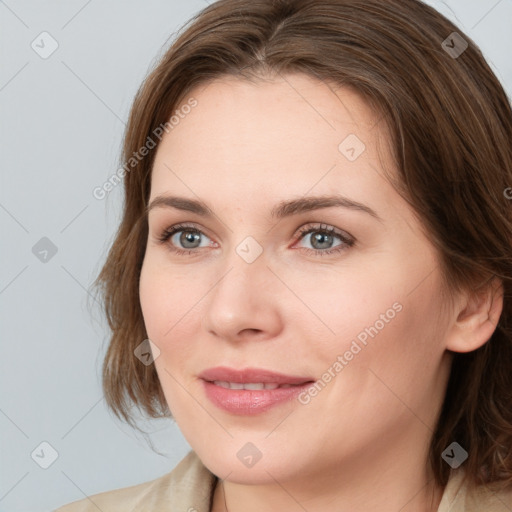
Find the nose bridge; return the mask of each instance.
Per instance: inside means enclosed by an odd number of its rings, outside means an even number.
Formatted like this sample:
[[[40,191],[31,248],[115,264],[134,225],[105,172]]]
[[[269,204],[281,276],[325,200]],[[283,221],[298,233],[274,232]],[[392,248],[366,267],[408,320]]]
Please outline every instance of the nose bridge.
[[[238,296],[245,302],[251,302],[253,296],[250,292],[262,288],[265,273],[270,273],[267,267],[267,259],[262,245],[252,236],[247,236],[241,242],[234,246],[226,257],[225,262],[225,272],[215,288],[217,288],[216,294],[220,295],[225,293],[235,298]],[[250,287],[254,288],[252,291]]]
[[[271,293],[272,282],[275,278],[267,267],[267,261],[262,245],[250,236],[243,239],[238,245],[234,246],[231,253],[226,256],[223,268],[217,279],[204,311],[203,324],[208,331],[213,332],[222,337],[235,339],[242,330],[270,331],[275,330],[279,324],[279,313],[277,309],[278,305],[275,299],[275,294]]]

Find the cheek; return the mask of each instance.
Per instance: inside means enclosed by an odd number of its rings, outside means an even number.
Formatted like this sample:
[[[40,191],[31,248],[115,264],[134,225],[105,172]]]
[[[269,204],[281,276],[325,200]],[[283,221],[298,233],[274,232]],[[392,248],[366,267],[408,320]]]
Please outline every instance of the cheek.
[[[193,305],[201,298],[201,292],[198,288],[200,280],[192,282],[180,268],[170,268],[160,263],[158,258],[148,253],[141,270],[139,289],[140,301],[147,332],[149,337],[153,336],[155,340],[161,340],[171,336],[176,329],[190,323],[189,315],[193,315]],[[185,321],[180,321],[181,317]]]
[[[201,297],[196,297],[198,290],[189,284],[183,279],[182,274],[174,269],[169,269],[148,252],[142,267],[139,284],[139,290],[140,302],[147,334],[149,339],[156,344],[160,351],[159,357],[155,359],[154,364],[167,402],[175,419],[181,418],[182,410],[186,412],[186,397],[180,394],[181,386],[177,384],[176,377],[182,386],[188,388],[190,375],[186,372],[179,372],[178,368],[182,370],[197,356],[198,347],[194,346],[194,340],[198,339],[196,328],[191,321],[194,316],[193,306]]]
[[[358,339],[363,346],[366,341],[385,332],[400,314],[403,308],[402,277],[383,265],[378,265],[375,260],[372,265],[351,266],[347,264],[338,268],[320,269],[316,274],[288,271],[284,280],[288,283],[293,283],[292,287],[295,295],[302,300],[289,295],[288,302],[293,308],[283,306],[283,314],[290,314],[287,324],[292,325],[300,325],[301,338],[307,339],[309,345],[315,347],[319,353],[332,356],[349,350],[352,341]]]
[[[373,291],[379,299],[361,296],[354,303],[351,316],[354,322],[337,341],[337,347],[331,345],[332,355],[342,355],[341,379],[337,379],[336,398],[342,397],[353,408],[365,408],[357,403],[357,397],[367,396],[366,410],[381,408],[381,414],[386,415],[401,408],[402,401],[416,411],[423,411],[423,406],[438,387],[444,352],[444,336],[447,328],[441,316],[440,291],[441,283],[433,273],[418,289],[411,293],[411,289],[390,292],[375,286]],[[331,363],[337,359],[331,356]]]
[[[155,361],[155,366],[169,402],[169,393],[173,393],[177,383],[169,376],[180,374],[180,382],[186,386],[193,381],[194,372],[198,370],[197,361],[198,357],[206,348],[200,343],[205,337],[201,333],[201,311],[204,296],[208,293],[208,281],[197,272],[186,271],[185,266],[170,266],[168,262],[162,260],[161,255],[149,251],[141,269],[139,288],[140,301],[147,335],[159,348],[161,354]]]
[[[442,285],[438,271],[430,272],[435,266],[435,259],[414,257],[408,261],[393,254],[388,258],[374,259],[372,263],[337,271],[328,276],[325,271],[316,278],[305,280],[296,275],[294,291],[318,318],[308,312],[296,310],[293,319],[309,346],[307,357],[316,361],[316,370],[323,367],[327,370],[341,354],[351,366],[377,367],[385,369],[386,375],[391,375],[398,368],[408,367],[411,374],[423,365],[436,364],[443,353],[443,342],[446,326],[442,318],[441,290]],[[395,261],[403,261],[400,266]]]
[[[165,293],[167,286],[166,280],[160,275],[156,273],[150,261],[146,257],[141,270],[139,289],[140,302],[146,329],[149,338],[156,341],[160,340],[161,336],[161,330],[163,329],[166,319],[172,320],[169,316],[170,294]]]

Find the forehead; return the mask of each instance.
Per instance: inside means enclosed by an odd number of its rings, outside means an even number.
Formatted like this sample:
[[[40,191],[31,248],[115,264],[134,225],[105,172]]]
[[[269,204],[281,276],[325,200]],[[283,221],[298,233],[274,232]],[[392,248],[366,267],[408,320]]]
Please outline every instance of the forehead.
[[[385,146],[389,141],[379,114],[373,111],[358,93],[348,87],[334,90],[325,83],[300,74],[282,76],[271,81],[250,82],[227,76],[196,88],[183,100],[182,106],[192,98],[197,102],[196,106],[180,116],[179,122],[162,139],[157,151],[152,174],[152,197],[161,192],[177,188],[184,192],[205,193],[210,196],[213,189],[228,196],[231,192],[248,198],[258,190],[280,190],[280,197],[285,190],[302,195],[314,186],[316,193],[338,192],[341,184],[346,188],[361,186],[361,181],[382,179],[379,173],[387,156]]]

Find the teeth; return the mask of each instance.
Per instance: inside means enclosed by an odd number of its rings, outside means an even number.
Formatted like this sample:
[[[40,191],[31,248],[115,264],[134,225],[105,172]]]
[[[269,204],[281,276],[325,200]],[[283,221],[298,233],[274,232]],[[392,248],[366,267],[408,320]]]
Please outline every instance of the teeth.
[[[286,384],[280,385],[276,383],[232,383],[224,381],[214,381],[213,383],[218,386],[228,389],[241,390],[243,389],[248,390],[256,390],[271,389],[275,389],[279,387],[285,388],[295,386],[290,384]]]

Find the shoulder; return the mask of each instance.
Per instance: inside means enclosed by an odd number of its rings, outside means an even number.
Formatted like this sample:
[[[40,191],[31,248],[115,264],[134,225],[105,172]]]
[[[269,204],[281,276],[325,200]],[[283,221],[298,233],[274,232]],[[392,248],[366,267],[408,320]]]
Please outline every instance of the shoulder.
[[[100,510],[104,512],[124,512],[146,510],[157,512],[161,510],[166,512],[194,510],[198,512],[210,512],[210,501],[217,478],[202,463],[195,452],[191,451],[179,463],[172,471],[154,480],[137,485],[96,494],[58,508],[55,512],[96,512]]]
[[[482,511],[491,512],[510,512],[512,509],[512,487],[505,488],[501,485],[495,484],[485,486],[481,486],[468,492],[466,498],[466,508],[468,512],[478,512]]]
[[[498,483],[483,485],[476,487],[470,487],[464,480],[464,471],[458,470],[453,472],[450,478],[437,512],[508,512],[512,511],[512,487],[507,487]]]

